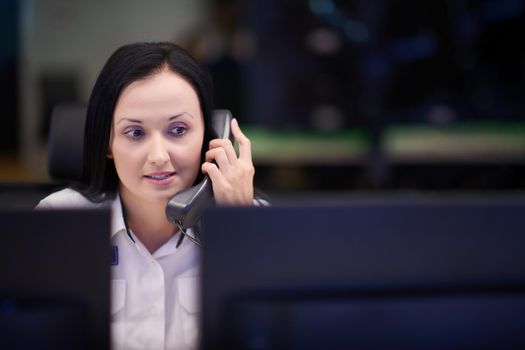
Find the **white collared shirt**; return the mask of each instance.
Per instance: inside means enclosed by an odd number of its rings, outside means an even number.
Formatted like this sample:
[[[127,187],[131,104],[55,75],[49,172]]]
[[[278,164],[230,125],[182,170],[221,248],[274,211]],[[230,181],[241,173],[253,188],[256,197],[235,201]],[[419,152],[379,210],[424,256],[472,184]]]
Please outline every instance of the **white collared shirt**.
[[[186,238],[177,249],[176,245],[179,235],[173,236],[152,255],[132,232],[130,238],[126,232],[119,198],[104,204],[93,203],[74,190],[66,189],[54,193],[42,200],[36,208],[90,207],[94,208],[110,204],[112,211],[112,219],[111,240],[113,255],[111,271],[112,278],[111,293],[111,326],[112,348],[116,350],[123,349],[195,349],[198,344],[198,319],[200,315],[199,294],[200,273],[199,268],[200,252],[197,246]]]

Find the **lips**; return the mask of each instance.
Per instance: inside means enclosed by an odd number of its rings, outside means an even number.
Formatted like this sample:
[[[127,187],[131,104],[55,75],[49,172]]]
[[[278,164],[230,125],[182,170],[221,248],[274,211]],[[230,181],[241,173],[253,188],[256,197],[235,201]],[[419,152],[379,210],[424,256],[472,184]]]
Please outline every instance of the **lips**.
[[[169,178],[169,177],[174,175],[176,173],[165,173],[163,174],[159,174],[145,175],[145,177],[150,179],[157,180],[163,180]]]
[[[155,173],[151,173],[146,175],[144,175],[144,177],[148,182],[161,185],[170,183],[173,179],[173,178],[176,173],[174,172],[159,172]]]

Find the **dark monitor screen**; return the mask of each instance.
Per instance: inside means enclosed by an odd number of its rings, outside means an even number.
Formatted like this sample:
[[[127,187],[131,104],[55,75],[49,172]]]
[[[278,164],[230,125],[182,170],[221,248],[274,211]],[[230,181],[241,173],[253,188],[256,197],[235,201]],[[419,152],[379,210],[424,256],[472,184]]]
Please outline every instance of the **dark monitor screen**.
[[[109,241],[110,235],[110,210],[20,210],[0,210],[0,245],[3,249],[0,258],[0,349],[109,349],[110,257]]]
[[[525,275],[523,216],[525,209],[525,198],[451,198],[431,199],[398,198],[346,201],[337,205],[310,205],[258,208],[214,208],[203,219],[202,348],[265,349],[511,349],[525,348]]]

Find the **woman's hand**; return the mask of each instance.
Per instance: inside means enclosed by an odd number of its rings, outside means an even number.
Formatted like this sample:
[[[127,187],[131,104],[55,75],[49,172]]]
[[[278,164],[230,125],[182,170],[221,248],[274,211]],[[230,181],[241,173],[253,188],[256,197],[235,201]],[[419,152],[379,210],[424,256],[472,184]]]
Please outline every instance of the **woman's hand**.
[[[202,166],[202,171],[208,174],[212,182],[215,202],[220,205],[253,205],[253,179],[255,171],[252,161],[251,148],[251,141],[244,135],[239,127],[236,119],[232,119],[231,124],[231,130],[235,139],[239,145],[239,157],[229,139],[215,139],[210,141],[209,148],[205,155],[206,161]]]

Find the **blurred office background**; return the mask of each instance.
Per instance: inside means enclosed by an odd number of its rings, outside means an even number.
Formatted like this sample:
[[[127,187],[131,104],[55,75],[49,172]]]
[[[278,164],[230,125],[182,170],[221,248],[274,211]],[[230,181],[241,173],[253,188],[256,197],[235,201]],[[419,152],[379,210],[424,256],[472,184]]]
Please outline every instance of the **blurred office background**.
[[[86,103],[97,75],[106,59],[120,45],[136,41],[173,41],[187,48],[210,69],[214,78],[216,107],[231,109],[252,140],[257,186],[270,193],[386,191],[456,191],[461,190],[512,191],[525,190],[525,0],[519,0],[236,0],[85,1],[81,0],[0,0],[0,58],[2,130],[0,141],[0,180],[5,184],[52,183],[47,172],[47,137],[51,112],[57,103],[67,102]]]

